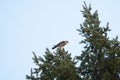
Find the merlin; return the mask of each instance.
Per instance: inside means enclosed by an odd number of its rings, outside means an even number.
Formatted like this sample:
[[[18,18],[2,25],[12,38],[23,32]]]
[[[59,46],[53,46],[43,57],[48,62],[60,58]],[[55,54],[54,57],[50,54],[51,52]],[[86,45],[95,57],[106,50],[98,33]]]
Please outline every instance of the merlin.
[[[64,46],[69,42],[67,41],[62,41],[52,47],[52,49],[54,49],[58,47],[60,48]]]

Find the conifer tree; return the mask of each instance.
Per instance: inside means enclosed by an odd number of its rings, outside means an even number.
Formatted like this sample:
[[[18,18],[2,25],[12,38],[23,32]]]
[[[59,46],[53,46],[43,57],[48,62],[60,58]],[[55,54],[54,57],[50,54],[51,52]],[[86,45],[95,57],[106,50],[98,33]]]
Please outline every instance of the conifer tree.
[[[72,59],[71,54],[64,50],[64,49],[56,48],[58,49],[54,52],[53,53],[48,50],[50,49],[46,49],[46,50],[45,54],[43,58],[39,56],[38,58],[34,52],[33,51],[34,56],[33,58],[34,62],[37,66],[36,68],[32,69],[31,68],[31,73],[30,75],[26,75],[26,78],[30,80],[80,80],[80,78],[78,74],[77,73],[77,68],[75,66],[76,62]]]
[[[80,29],[77,29],[79,32],[84,38],[80,43],[86,45],[82,48],[84,48],[79,56],[77,56],[74,58],[72,58],[70,53],[64,49],[58,48],[54,52],[50,52],[49,49],[46,49],[46,51],[43,57],[39,56],[35,56],[37,55],[33,52],[34,57],[33,58],[34,64],[35,62],[36,67],[31,69],[30,74],[31,75],[26,75],[26,79],[31,80],[120,80],[120,43],[118,40],[118,36],[114,37],[116,38],[110,39],[108,36],[108,31],[111,31],[109,27],[109,22],[105,27],[101,27],[100,23],[101,23],[99,19],[97,9],[93,14],[91,11],[91,5],[87,6],[84,2],[83,9],[83,11],[81,11],[85,19],[83,23],[84,24],[80,24]],[[80,61],[80,66],[76,61],[76,60]],[[77,65],[78,67],[75,66]]]
[[[82,14],[85,19],[83,23],[84,24],[80,24],[80,29],[78,29],[79,33],[85,38],[79,43],[81,44],[85,44],[84,49],[79,57],[78,55],[77,58],[79,60],[80,60],[79,72],[82,78],[82,80],[120,80],[120,42],[118,41],[118,37],[111,39],[108,36],[108,31],[110,31],[108,23],[107,24],[105,27],[101,27],[100,24],[101,23],[99,19],[97,10],[93,13],[91,13],[91,5],[87,6],[84,2]]]

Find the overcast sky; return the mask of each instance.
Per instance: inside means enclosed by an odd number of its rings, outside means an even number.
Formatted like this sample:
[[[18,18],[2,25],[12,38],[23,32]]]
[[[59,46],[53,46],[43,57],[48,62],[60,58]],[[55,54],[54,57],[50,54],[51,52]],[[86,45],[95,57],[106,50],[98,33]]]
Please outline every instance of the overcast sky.
[[[79,26],[84,20],[80,11],[81,9],[82,11],[82,7],[84,0],[0,0],[0,53],[1,54],[0,59],[0,79],[3,80],[25,80],[25,75],[30,73],[30,68],[33,67],[33,63],[32,58],[33,56],[32,51],[34,51],[37,55],[41,56],[44,55],[45,49],[48,48],[52,51],[51,48],[53,45],[62,40],[68,40],[69,44],[65,46],[65,49],[69,51],[72,55],[73,57],[76,55],[80,55],[83,46],[78,43],[80,42],[82,37],[80,36],[76,30],[81,26]],[[100,21],[101,19],[101,26],[105,26],[108,21],[110,24],[110,28],[113,30],[108,35],[112,38],[117,35],[120,37],[120,31],[119,26],[120,20],[120,11],[119,7],[120,5],[120,1],[106,0],[85,0],[87,4],[91,3],[92,7],[92,11],[98,10]]]

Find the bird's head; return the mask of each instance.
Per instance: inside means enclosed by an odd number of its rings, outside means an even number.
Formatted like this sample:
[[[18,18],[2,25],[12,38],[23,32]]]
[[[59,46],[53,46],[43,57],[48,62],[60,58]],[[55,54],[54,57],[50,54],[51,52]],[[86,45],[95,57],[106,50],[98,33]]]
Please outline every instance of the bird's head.
[[[65,44],[70,43],[67,41],[65,41]]]

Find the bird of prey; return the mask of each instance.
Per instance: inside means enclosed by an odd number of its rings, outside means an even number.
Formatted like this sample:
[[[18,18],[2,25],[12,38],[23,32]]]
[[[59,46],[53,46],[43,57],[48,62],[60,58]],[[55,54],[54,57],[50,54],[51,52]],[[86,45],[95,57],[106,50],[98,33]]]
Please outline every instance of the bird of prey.
[[[55,49],[57,47],[61,48],[61,47],[65,46],[68,42],[69,41],[62,41],[52,47],[52,49]]]

